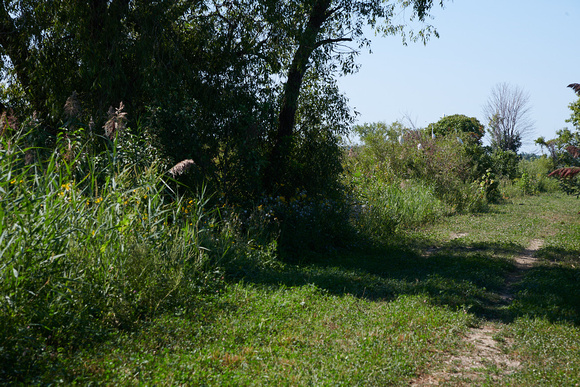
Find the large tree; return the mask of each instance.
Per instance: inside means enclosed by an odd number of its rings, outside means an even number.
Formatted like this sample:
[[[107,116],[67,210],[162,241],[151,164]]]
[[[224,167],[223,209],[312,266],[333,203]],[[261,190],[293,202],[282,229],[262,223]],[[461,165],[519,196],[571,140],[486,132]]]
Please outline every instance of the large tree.
[[[351,50],[349,55],[337,55],[336,46],[356,40],[359,48],[369,44],[363,33],[363,27],[367,25],[384,35],[402,34],[404,41],[408,37],[412,40],[422,40],[425,44],[432,34],[438,35],[431,25],[425,25],[417,32],[410,31],[408,35],[403,24],[395,24],[392,18],[400,8],[412,7],[411,19],[417,18],[421,22],[425,21],[433,4],[433,0],[418,0],[394,2],[386,2],[378,0],[365,1],[347,0],[312,0],[302,2],[294,19],[301,20],[294,34],[292,44],[295,48],[291,55],[291,60],[283,90],[277,130],[273,142],[273,147],[269,160],[270,165],[266,172],[268,183],[278,183],[288,169],[295,136],[295,119],[303,79],[310,66],[332,65],[326,69],[339,69],[346,73],[353,71],[354,67],[353,56],[356,52]],[[443,0],[439,3],[443,6]]]
[[[346,102],[335,86],[335,75],[356,71],[356,51],[370,43],[363,33],[365,25],[384,35],[401,34],[407,40],[427,40],[435,31],[425,22],[435,0],[384,1],[380,0],[304,0],[294,1],[262,0],[247,1],[215,0],[148,1],[142,0],[89,0],[82,2],[67,0],[5,0],[0,5],[0,55],[5,87],[1,102],[8,107],[37,112],[53,130],[62,124],[62,107],[74,90],[83,109],[84,120],[104,118],[108,107],[123,102],[133,121],[151,129],[167,155],[175,161],[191,157],[203,174],[235,186],[237,190],[251,189],[249,181],[262,180],[270,189],[297,171],[289,167],[301,146],[313,140],[336,144],[336,135],[349,122]],[[406,7],[412,9],[406,14],[419,21],[419,30],[413,33],[399,16]]]
[[[516,153],[521,146],[524,139],[533,133],[534,125],[530,115],[531,111],[530,100],[530,95],[521,88],[517,86],[513,86],[507,83],[499,83],[492,90],[489,98],[483,109],[486,118],[488,122],[488,132],[491,138],[491,145],[493,149],[510,150]]]

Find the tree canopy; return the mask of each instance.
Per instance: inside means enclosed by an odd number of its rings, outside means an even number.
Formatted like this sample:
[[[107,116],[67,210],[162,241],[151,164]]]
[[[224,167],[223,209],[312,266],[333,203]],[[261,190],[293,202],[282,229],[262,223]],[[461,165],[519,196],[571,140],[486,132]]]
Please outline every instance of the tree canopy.
[[[459,114],[446,116],[435,123],[429,124],[427,128],[427,131],[438,136],[443,136],[449,134],[453,134],[466,133],[471,138],[480,144],[482,138],[485,133],[484,127],[475,117],[469,117]]]
[[[337,147],[337,135],[349,128],[351,114],[346,101],[336,86],[335,75],[357,71],[355,59],[358,50],[371,44],[363,32],[366,25],[382,35],[402,35],[404,40],[426,41],[437,32],[427,22],[434,0],[387,1],[325,0],[278,1],[183,0],[179,1],[107,0],[74,1],[10,0],[0,4],[0,55],[3,83],[0,103],[21,117],[35,113],[43,122],[41,129],[54,136],[70,118],[63,113],[63,107],[72,95],[79,108],[74,119],[87,125],[93,119],[97,129],[105,122],[107,109],[123,102],[132,126],[147,134],[172,163],[192,158],[200,175],[211,178],[225,191],[248,192],[266,187],[270,190],[299,175],[291,161],[309,141],[311,161],[325,163],[316,154],[316,144]],[[412,10],[407,21],[397,16],[407,7]],[[418,31],[407,27],[412,19],[420,23]]]

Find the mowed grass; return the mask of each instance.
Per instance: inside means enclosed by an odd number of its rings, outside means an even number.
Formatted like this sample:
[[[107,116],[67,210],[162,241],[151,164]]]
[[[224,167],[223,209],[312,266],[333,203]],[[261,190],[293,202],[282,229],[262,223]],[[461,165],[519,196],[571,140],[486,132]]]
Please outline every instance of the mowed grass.
[[[493,207],[491,213],[449,217],[438,224],[385,241],[381,246],[364,246],[304,258],[304,263],[297,265],[278,262],[253,270],[226,266],[218,293],[197,299],[171,314],[166,313],[124,331],[114,331],[105,339],[74,352],[48,347],[42,363],[29,370],[28,383],[76,383],[172,385],[406,385],[420,377],[446,368],[445,359],[468,350],[469,344],[462,340],[471,327],[492,324],[498,328],[497,343],[507,355],[522,364],[516,371],[497,378],[499,370],[491,366],[479,372],[489,385],[573,385],[580,382],[580,290],[578,268],[580,264],[580,200],[563,195],[524,197]],[[513,285],[514,300],[510,303],[501,298],[507,280],[516,270],[513,259],[525,249],[533,239],[542,239],[545,245],[535,254],[542,260]]]
[[[121,336],[96,350],[92,349],[67,360],[74,362],[66,367],[75,371],[77,383],[95,380],[114,384],[137,383],[169,385],[183,384],[200,385],[377,385],[399,384],[428,369],[430,363],[441,358],[445,351],[457,347],[460,336],[473,320],[468,314],[434,306],[423,296],[402,296],[390,302],[373,302],[349,295],[335,296],[313,285],[290,288],[265,289],[245,284],[228,286],[218,309],[203,316],[178,317],[166,316],[149,324],[140,332]]]

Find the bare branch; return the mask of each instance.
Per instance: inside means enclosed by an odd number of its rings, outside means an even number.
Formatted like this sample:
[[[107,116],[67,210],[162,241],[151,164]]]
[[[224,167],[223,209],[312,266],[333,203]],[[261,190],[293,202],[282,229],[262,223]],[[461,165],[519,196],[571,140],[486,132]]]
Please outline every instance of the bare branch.
[[[523,140],[531,135],[534,129],[534,124],[530,116],[531,111],[529,94],[519,87],[511,85],[507,83],[502,83],[496,85],[492,90],[489,98],[483,109],[485,115],[488,122],[488,131],[491,137],[492,147],[517,152],[521,145]]]

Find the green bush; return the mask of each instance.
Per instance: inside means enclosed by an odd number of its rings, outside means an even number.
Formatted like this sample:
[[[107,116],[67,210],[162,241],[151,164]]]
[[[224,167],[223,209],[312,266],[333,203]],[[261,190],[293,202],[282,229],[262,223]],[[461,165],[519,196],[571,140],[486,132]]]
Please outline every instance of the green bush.
[[[506,178],[501,179],[501,192],[504,197],[517,197],[547,192],[556,192],[561,189],[556,179],[553,179],[547,176],[551,170],[552,162],[549,158],[543,156],[534,158],[520,160],[517,166],[517,177],[511,180]]]
[[[428,134],[434,133],[437,136],[445,136],[450,134],[455,135],[462,134],[466,134],[470,139],[480,143],[483,136],[484,136],[485,132],[484,126],[474,117],[469,117],[459,114],[454,115],[445,116],[436,123],[432,123],[425,129]]]
[[[500,178],[515,179],[518,175],[518,169],[519,159],[516,153],[510,150],[494,149],[490,156],[491,167]]]
[[[532,187],[532,191],[540,193],[547,192],[555,192],[559,190],[559,187],[556,180],[547,177],[551,170],[552,163],[550,159],[544,156],[530,160],[522,160],[517,167],[522,174],[526,173]]]
[[[364,144],[345,162],[351,172],[367,178],[390,182],[410,179],[420,181],[431,188],[437,198],[446,203],[450,211],[478,211],[485,207],[485,197],[479,189],[479,180],[484,171],[485,163],[481,162],[483,150],[469,135],[464,134],[456,135],[455,133],[434,138],[423,131],[408,130],[398,123],[387,125],[380,123],[356,128]]]
[[[409,180],[398,183],[388,183],[378,180],[369,180],[357,187],[356,192],[357,204],[354,208],[352,219],[357,231],[371,240],[384,240],[401,228],[413,228],[436,220],[444,214],[445,206],[435,195],[432,189],[420,182]]]

